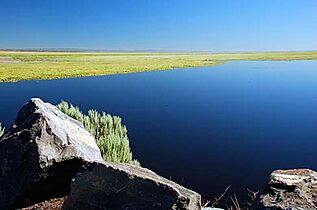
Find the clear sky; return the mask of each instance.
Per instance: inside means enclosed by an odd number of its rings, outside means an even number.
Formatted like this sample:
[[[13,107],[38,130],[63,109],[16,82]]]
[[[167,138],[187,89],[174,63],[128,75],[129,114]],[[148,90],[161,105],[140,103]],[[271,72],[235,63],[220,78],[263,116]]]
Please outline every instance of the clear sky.
[[[220,51],[265,51],[288,50],[317,50],[317,0],[0,0],[0,48],[73,48],[119,50],[197,50]]]

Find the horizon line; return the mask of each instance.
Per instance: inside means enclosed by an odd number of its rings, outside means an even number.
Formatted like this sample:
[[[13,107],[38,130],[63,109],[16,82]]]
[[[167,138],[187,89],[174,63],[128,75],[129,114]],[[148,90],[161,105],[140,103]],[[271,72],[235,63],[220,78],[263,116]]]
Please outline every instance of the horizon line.
[[[27,52],[83,52],[108,53],[115,52],[113,53],[127,52],[134,53],[132,52],[139,53],[192,53],[258,53],[256,52],[262,53],[267,52],[265,53],[284,52],[317,52],[317,48],[316,50],[238,50],[234,51],[226,50],[222,51],[202,50],[157,50],[153,49],[135,50],[117,50],[101,49],[97,49],[75,48],[0,48],[0,51],[6,51]]]

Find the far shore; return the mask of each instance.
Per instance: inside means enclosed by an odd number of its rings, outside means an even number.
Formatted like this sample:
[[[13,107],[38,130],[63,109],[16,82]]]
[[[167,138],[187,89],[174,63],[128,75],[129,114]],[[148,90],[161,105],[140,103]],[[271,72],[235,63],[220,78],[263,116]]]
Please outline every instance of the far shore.
[[[188,53],[184,52],[180,53],[170,53],[128,52],[57,52],[15,51],[0,51],[0,82],[12,82],[22,80],[47,79],[54,79],[89,76],[106,75],[120,74],[158,70],[167,70],[177,68],[218,65],[228,61],[242,61],[279,60],[277,61],[288,60],[317,60],[317,51],[279,52],[250,52],[228,53],[214,53],[202,52]]]

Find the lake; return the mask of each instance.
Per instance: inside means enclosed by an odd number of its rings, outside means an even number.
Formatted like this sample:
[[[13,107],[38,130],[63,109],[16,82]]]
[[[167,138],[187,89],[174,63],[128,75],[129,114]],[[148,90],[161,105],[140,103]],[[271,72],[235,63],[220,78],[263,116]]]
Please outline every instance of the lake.
[[[12,123],[20,107],[32,97],[40,97],[45,101],[57,104],[63,99],[77,105],[84,111],[92,108],[120,116],[127,127],[133,154],[142,164],[158,173],[200,193],[207,198],[220,194],[227,186],[232,185],[230,193],[236,193],[241,201],[247,196],[247,189],[256,190],[262,188],[272,170],[303,167],[317,170],[317,61],[260,61],[242,62],[238,61],[217,66],[192,68],[108,76],[89,77],[44,81],[23,81],[12,83],[0,83],[0,119],[7,128]]]

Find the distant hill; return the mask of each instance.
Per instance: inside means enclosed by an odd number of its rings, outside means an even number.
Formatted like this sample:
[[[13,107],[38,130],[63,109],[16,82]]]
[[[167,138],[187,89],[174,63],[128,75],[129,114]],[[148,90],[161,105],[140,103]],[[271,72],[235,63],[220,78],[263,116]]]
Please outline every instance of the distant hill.
[[[175,51],[169,50],[155,50],[151,49],[143,50],[117,50],[97,49],[90,49],[70,48],[29,48],[17,49],[19,48],[11,49],[2,49],[0,48],[1,51],[14,51],[40,52],[122,52],[131,53],[136,52],[143,53],[141,52],[148,53],[165,53],[163,52],[170,53],[181,53],[200,52],[212,52],[210,51],[187,51],[173,50]]]

